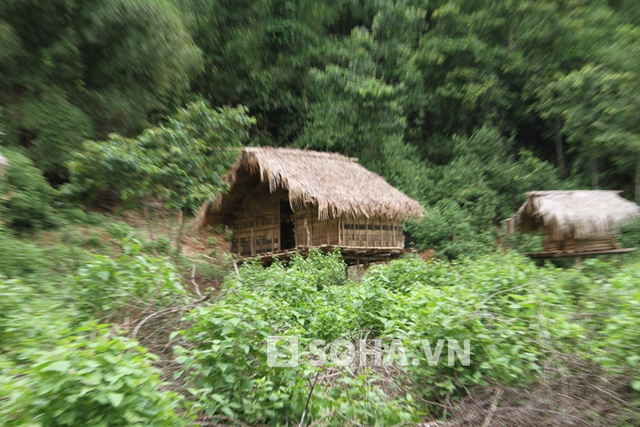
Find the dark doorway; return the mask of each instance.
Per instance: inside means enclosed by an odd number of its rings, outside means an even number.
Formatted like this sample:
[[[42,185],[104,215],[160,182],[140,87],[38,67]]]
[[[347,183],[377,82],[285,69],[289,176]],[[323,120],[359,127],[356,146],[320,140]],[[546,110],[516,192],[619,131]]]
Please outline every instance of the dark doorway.
[[[280,201],[280,240],[281,244],[280,249],[283,250],[291,249],[295,248],[295,233],[294,214],[288,201]]]

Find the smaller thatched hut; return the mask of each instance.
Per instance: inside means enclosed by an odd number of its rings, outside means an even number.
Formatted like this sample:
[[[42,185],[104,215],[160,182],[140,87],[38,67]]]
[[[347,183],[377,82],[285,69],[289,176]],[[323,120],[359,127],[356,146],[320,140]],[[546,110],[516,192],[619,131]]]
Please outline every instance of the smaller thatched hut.
[[[507,228],[510,233],[517,231],[526,233],[541,230],[547,238],[544,244],[544,253],[537,254],[541,257],[545,255],[554,256],[565,254],[597,254],[626,252],[630,250],[619,249],[616,234],[620,226],[640,217],[640,207],[634,203],[626,200],[619,196],[618,191],[607,191],[593,190],[591,191],[539,191],[527,193],[527,200],[513,217],[507,220]]]
[[[222,224],[233,229],[232,251],[242,258],[259,256],[265,263],[286,253],[304,252],[311,247],[329,250],[340,246],[345,259],[365,261],[398,255],[404,252],[404,239],[400,221],[407,217],[421,217],[424,213],[421,205],[390,185],[380,176],[359,165],[356,160],[342,155],[294,149],[280,149],[251,147],[243,150],[239,159],[232,167],[227,177],[231,187],[227,194],[219,194],[210,202],[204,204],[200,211],[198,225],[204,227]]]

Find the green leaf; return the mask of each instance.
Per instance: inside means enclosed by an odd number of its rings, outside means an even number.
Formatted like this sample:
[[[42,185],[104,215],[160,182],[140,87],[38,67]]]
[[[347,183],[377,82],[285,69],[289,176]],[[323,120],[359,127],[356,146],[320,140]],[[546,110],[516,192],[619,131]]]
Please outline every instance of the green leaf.
[[[68,371],[71,366],[71,363],[67,361],[56,361],[58,362],[54,362],[49,365],[44,369],[42,370],[49,371],[54,371],[63,373]]]
[[[109,393],[108,392],[107,397],[110,402],[115,408],[119,407],[123,400],[125,396],[124,394],[120,393]]]

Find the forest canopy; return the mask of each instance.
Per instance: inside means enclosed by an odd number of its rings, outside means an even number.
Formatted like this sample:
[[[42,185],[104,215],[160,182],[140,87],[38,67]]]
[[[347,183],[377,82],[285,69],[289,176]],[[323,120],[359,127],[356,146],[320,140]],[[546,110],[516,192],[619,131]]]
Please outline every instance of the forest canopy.
[[[54,187],[70,179],[66,163],[86,140],[106,140],[112,132],[131,139],[150,127],[165,125],[180,107],[204,99],[212,108],[244,106],[256,120],[248,142],[254,145],[289,146],[342,153],[359,158],[361,163],[428,207],[430,230],[409,226],[414,244],[421,248],[435,247],[454,257],[470,249],[482,251],[493,240],[502,220],[514,212],[526,191],[579,188],[619,189],[629,199],[640,197],[640,122],[638,42],[640,35],[640,6],[632,0],[505,0],[488,2],[473,0],[400,0],[358,1],[264,0],[227,2],[204,0],[162,0],[54,1],[10,0],[0,4],[0,144],[21,148]]]

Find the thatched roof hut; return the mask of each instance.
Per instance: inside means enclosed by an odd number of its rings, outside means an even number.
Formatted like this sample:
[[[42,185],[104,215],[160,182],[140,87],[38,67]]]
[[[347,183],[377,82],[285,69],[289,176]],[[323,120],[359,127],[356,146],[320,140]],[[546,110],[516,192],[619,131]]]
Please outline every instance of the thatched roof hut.
[[[227,177],[231,187],[227,194],[220,194],[201,208],[198,223],[201,227],[222,224],[232,227],[234,231],[234,249],[242,255],[276,252],[301,246],[308,246],[400,247],[404,245],[399,222],[405,217],[423,217],[423,208],[419,203],[388,184],[382,177],[364,168],[354,159],[338,154],[301,150],[251,147],[243,150],[239,159],[232,167]],[[293,237],[284,235],[283,229],[290,216],[294,226]],[[258,237],[258,228],[262,234]]]
[[[527,200],[513,217],[507,220],[507,232],[530,232],[540,230],[548,237],[544,247],[548,251],[576,251],[616,249],[614,235],[622,225],[640,217],[640,207],[634,203],[621,198],[618,191],[588,190],[574,191],[539,191],[527,193]]]

